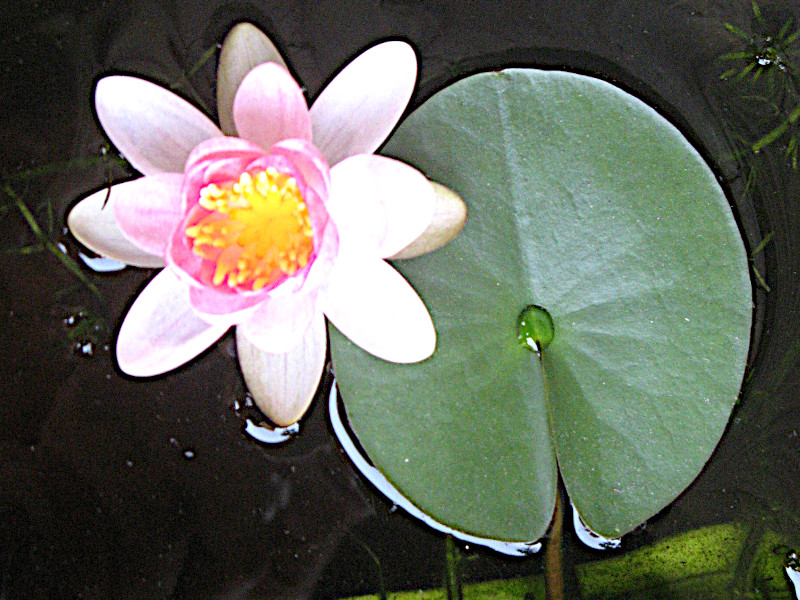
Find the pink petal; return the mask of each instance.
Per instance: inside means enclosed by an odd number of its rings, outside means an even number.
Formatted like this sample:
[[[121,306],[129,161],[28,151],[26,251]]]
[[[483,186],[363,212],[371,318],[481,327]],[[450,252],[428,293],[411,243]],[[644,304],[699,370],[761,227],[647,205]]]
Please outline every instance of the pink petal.
[[[163,254],[155,254],[144,250],[130,241],[119,227],[114,215],[114,207],[121,190],[139,180],[113,185],[109,197],[107,189],[103,189],[87,197],[72,208],[67,219],[68,227],[77,240],[93,251],[103,256],[135,266],[149,268],[164,267]]]
[[[281,353],[289,351],[301,341],[307,330],[316,312],[316,297],[312,294],[297,294],[275,297],[271,297],[258,307],[249,319],[238,326],[238,331],[245,336],[255,346],[264,352],[273,353]]]
[[[319,244],[315,241],[315,250],[316,256],[303,282],[302,289],[304,293],[309,293],[314,292],[328,280],[331,271],[334,266],[339,253],[340,246],[337,228],[333,222],[329,219],[322,232],[319,238]]]
[[[200,189],[210,183],[218,183],[238,180],[239,176],[244,172],[251,163],[266,155],[266,151],[255,144],[239,138],[225,137],[209,139],[199,144],[191,153],[186,162],[183,194],[185,205],[184,210],[190,209],[198,201]]]
[[[313,128],[313,140],[332,166],[350,155],[374,152],[386,139],[405,110],[414,88],[417,75],[416,54],[406,42],[393,41],[380,44],[364,52],[350,63],[335,77],[314,102],[310,111]]]
[[[286,139],[272,146],[269,153],[283,156],[292,162],[301,173],[307,185],[313,188],[321,199],[328,199],[330,184],[330,169],[324,158],[317,148],[310,141],[299,139]]]
[[[345,159],[331,169],[332,186],[328,209],[339,229],[340,241],[343,246],[355,244],[381,257],[389,257],[400,251],[422,234],[431,222],[436,204],[436,195],[429,181],[417,170],[397,160],[375,155],[358,155]]]
[[[275,62],[286,69],[286,65],[277,49],[268,37],[255,26],[246,22],[235,25],[225,37],[220,54],[217,75],[217,105],[220,124],[224,132],[230,135],[237,135],[233,118],[233,104],[236,90],[248,72],[258,65],[267,62]]]
[[[205,272],[203,267],[205,263],[210,265],[210,261],[205,261],[199,256],[193,252],[186,239],[185,230],[188,219],[192,217],[191,211],[174,230],[165,254],[165,261],[168,267],[175,270],[176,276],[185,284],[191,287],[207,287],[213,276],[213,265]]]
[[[117,344],[117,358],[120,368],[129,375],[144,377],[165,373],[186,363],[209,347],[226,332],[228,325],[210,325],[196,316],[189,302],[188,288],[181,282],[170,269],[164,269],[145,287],[131,307],[120,329]]]
[[[249,162],[267,153],[264,148],[245,139],[234,137],[214,137],[201,142],[194,148],[187,158],[184,171],[192,170],[198,165],[225,159],[242,159]]]
[[[257,144],[264,148],[269,148],[281,140],[289,138],[311,139],[311,123],[306,103],[301,89],[287,71],[275,63],[265,63],[255,68],[245,77],[236,93],[233,106],[234,121],[240,136]]]
[[[246,320],[260,303],[264,302],[266,298],[266,293],[258,295],[244,295],[238,294],[231,290],[230,293],[223,293],[213,288],[203,287],[190,287],[190,302],[198,316],[210,324],[226,324],[230,326],[236,325]]]
[[[203,140],[224,135],[213,122],[194,106],[168,90],[146,80],[127,76],[110,76],[100,80],[96,86],[95,101],[98,118],[111,141],[135,168],[146,175],[162,172],[183,172],[186,160],[193,148]]]
[[[184,175],[172,173],[164,173],[144,177],[119,185],[113,207],[113,212],[119,227],[125,236],[136,245],[146,251],[163,257],[172,232],[182,218],[181,201],[181,188]]]
[[[428,310],[416,292],[396,270],[382,260],[369,260],[353,255],[339,258],[327,286],[320,291],[319,299],[320,307],[332,323],[353,342],[372,354],[387,361],[402,363],[418,362],[427,358],[435,351],[436,333]]]
[[[258,407],[276,424],[284,427],[293,424],[304,415],[315,395],[325,363],[327,344],[327,335],[324,316],[320,313],[316,313],[307,331],[299,343],[287,352],[278,354],[264,352],[252,344],[246,336],[237,328],[237,350],[240,366],[248,387]]]

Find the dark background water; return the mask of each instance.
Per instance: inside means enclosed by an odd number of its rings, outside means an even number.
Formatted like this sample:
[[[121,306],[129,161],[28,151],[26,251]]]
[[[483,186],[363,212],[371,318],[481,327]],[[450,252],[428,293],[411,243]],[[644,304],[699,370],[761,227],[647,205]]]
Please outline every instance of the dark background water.
[[[456,2],[406,0],[257,2],[121,0],[78,2],[5,2],[0,29],[0,166],[4,181],[30,209],[46,237],[64,243],[73,258],[79,247],[61,230],[67,209],[81,195],[129,172],[101,158],[106,141],[91,112],[93,81],[110,71],[148,74],[213,111],[216,55],[192,73],[192,67],[240,19],[255,22],[275,40],[312,100],[341,65],[377,40],[392,37],[411,41],[420,57],[420,81],[411,108],[464,74],[510,66],[556,67],[597,75],[634,93],[670,118],[703,152],[729,192],[750,251],[773,234],[753,262],[769,288],[756,286],[756,329],[747,381],[725,437],[699,479],[671,506],[625,540],[626,552],[704,525],[739,521],[748,527],[752,547],[764,531],[773,531],[785,546],[800,547],[800,397],[800,257],[800,176],[783,153],[795,127],[756,156],[746,148],[778,123],[780,110],[795,106],[785,73],[778,72],[771,90],[766,79],[720,80],[720,74],[735,64],[717,58],[746,45],[723,26],[726,21],[757,35],[777,32],[788,18],[800,26],[800,7],[791,0],[760,3],[765,23],[756,20],[750,1],[570,1]],[[441,585],[445,539],[392,510],[348,464],[329,428],[324,402],[317,402],[296,439],[282,447],[264,447],[243,434],[246,398],[230,334],[192,364],[164,377],[142,381],[122,376],[113,360],[114,332],[132,299],[154,272],[132,269],[101,276],[84,269],[99,290],[99,297],[78,281],[49,251],[37,251],[38,238],[4,191],[0,229],[0,598],[330,598],[378,591],[378,559],[387,590],[429,588]],[[465,582],[542,573],[543,556],[514,561],[471,549],[463,562]],[[567,526],[564,540],[568,582],[575,566],[608,557],[582,548]],[[93,159],[97,164],[25,178],[15,174],[33,167],[79,157]],[[745,550],[729,594],[754,594]],[[330,388],[326,377],[319,397]]]

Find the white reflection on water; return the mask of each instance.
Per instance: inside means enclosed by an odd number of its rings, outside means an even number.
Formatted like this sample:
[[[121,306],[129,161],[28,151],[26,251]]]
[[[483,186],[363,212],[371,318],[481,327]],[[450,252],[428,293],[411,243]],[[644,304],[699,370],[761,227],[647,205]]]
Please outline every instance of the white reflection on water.
[[[246,424],[245,433],[257,440],[264,443],[274,444],[281,443],[286,441],[299,432],[299,422],[284,428],[274,428],[263,425],[257,425],[250,419],[246,419]]]
[[[371,465],[356,447],[341,419],[338,408],[338,398],[336,382],[334,378],[329,398],[329,411],[332,427],[343,448],[355,466],[374,486],[397,506],[403,508],[406,512],[435,529],[451,535],[466,542],[484,546],[501,553],[513,556],[524,556],[538,552],[541,548],[541,543],[533,541],[529,542],[511,542],[478,537],[453,529],[435,520],[415,506],[394,487],[377,468]]]
[[[800,559],[798,559],[798,555],[792,550],[787,558],[785,570],[793,586],[795,597],[796,598],[800,599]]]
[[[583,520],[574,504],[570,501],[573,512],[573,521],[575,532],[582,543],[591,548],[598,550],[617,549],[621,547],[621,538],[607,538],[595,532],[589,528]]]
[[[80,251],[78,254],[82,261],[90,268],[96,272],[113,272],[123,270],[127,265],[124,263],[110,258],[102,257],[90,257]]]

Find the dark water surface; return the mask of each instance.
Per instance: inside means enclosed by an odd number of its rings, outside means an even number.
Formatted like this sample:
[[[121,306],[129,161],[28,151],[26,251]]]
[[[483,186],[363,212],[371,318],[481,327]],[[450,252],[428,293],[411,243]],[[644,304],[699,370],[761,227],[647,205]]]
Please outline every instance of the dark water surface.
[[[349,465],[328,425],[325,401],[317,401],[297,438],[282,447],[261,446],[242,432],[248,412],[231,334],[186,368],[153,380],[135,380],[121,375],[108,348],[129,303],[154,273],[135,269],[99,276],[84,267],[100,296],[79,282],[49,251],[37,251],[37,237],[7,194],[8,185],[25,202],[45,234],[76,256],[79,246],[62,232],[65,214],[78,197],[128,173],[114,161],[102,162],[105,139],[91,112],[93,81],[111,71],[142,74],[176,86],[178,91],[213,110],[216,55],[192,73],[192,67],[238,20],[254,21],[275,40],[312,99],[341,65],[379,39],[395,36],[412,42],[420,57],[420,80],[411,108],[464,74],[510,66],[556,67],[596,75],[629,90],[664,113],[700,148],[729,192],[750,253],[771,233],[769,241],[752,259],[768,288],[756,286],[756,324],[748,380],[723,441],[700,477],[674,504],[624,540],[623,556],[681,532],[722,523],[741,523],[749,532],[743,553],[733,562],[720,597],[783,597],[752,578],[752,557],[767,533],[775,554],[800,545],[800,343],[800,176],[783,153],[795,128],[756,155],[746,148],[778,123],[780,110],[795,105],[780,72],[771,90],[766,77],[720,80],[720,73],[739,64],[717,59],[746,45],[723,26],[728,21],[751,33],[777,32],[788,18],[800,26],[800,8],[794,0],[761,3],[762,25],[748,0],[503,2],[367,1],[222,2],[218,1],[5,2],[0,29],[0,161],[4,181],[0,251],[0,599],[65,598],[207,598],[322,599],[378,592],[380,572],[388,591],[426,589],[442,586],[446,540],[392,509]],[[543,573],[544,554],[516,561],[462,547],[462,579],[466,583]],[[610,555],[584,549],[567,525],[564,542],[567,597],[580,597],[575,572]],[[83,157],[97,164],[24,178],[13,174],[41,165]],[[641,597],[697,598],[696,592],[659,586]],[[325,399],[332,379],[325,377],[318,398]]]

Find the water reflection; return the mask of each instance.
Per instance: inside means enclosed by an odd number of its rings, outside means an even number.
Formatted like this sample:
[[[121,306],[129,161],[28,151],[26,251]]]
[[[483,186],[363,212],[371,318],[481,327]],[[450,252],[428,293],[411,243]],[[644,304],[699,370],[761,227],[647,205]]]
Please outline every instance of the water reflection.
[[[236,389],[236,381],[218,381],[216,401],[203,383],[231,369],[225,356],[207,368],[179,374],[176,379],[139,383],[123,381],[107,386],[96,385],[102,362],[86,363],[96,368],[76,370],[60,391],[36,445],[5,444],[0,455],[4,484],[0,497],[4,520],[7,593],[8,598],[60,597],[193,598],[307,598],[342,534],[373,511],[354,481],[354,475],[325,434],[319,418],[311,419],[303,445],[278,455],[263,450],[243,436],[238,419],[228,417],[227,389]]]

